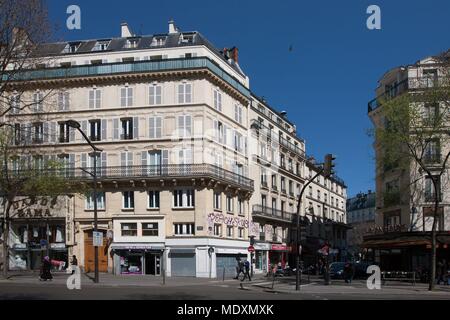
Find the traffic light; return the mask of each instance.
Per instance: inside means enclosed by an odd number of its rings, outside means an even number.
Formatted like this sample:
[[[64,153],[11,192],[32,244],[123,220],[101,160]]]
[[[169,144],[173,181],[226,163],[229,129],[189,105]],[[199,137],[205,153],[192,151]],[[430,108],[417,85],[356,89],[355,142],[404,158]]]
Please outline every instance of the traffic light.
[[[250,244],[251,246],[255,245],[256,241],[255,240],[255,236],[251,236],[250,239]]]
[[[324,175],[327,177],[329,177],[335,173],[334,170],[335,165],[334,162],[337,159],[331,154],[327,154],[325,158],[324,169]]]

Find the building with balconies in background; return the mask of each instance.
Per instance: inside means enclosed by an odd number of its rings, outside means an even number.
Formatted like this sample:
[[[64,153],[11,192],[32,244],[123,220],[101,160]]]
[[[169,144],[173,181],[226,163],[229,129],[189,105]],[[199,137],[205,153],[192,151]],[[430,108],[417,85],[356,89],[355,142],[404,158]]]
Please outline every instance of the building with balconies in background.
[[[436,193],[440,194],[437,227],[437,259],[449,259],[450,251],[448,247],[450,240],[448,234],[450,227],[449,203],[450,199],[448,185],[448,169],[441,178],[440,190],[434,190],[432,180],[425,177],[418,167],[413,165],[401,167],[383,162],[383,145],[375,139],[374,146],[376,158],[376,212],[375,219],[376,227],[371,229],[371,233],[364,238],[364,247],[371,250],[373,260],[381,265],[383,270],[391,270],[414,271],[419,268],[430,269],[429,258],[431,251],[431,232],[434,219],[434,201]],[[383,102],[409,93],[418,95],[428,91],[443,87],[448,76],[448,63],[450,56],[450,51],[439,55],[427,57],[411,65],[398,67],[388,71],[380,80],[376,92],[377,97],[368,104],[368,114],[375,128],[383,128],[386,124],[383,110]],[[447,141],[429,141],[423,157],[424,164],[433,172],[436,165],[441,166],[446,155],[450,150]],[[422,100],[419,105],[423,114],[423,126],[419,131],[427,127],[427,122],[443,112],[443,102],[431,103]]]

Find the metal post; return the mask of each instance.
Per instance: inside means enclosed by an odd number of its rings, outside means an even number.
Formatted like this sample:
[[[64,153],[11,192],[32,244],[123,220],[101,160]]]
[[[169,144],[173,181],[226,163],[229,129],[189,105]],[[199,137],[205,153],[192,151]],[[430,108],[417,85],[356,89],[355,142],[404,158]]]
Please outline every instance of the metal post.
[[[94,185],[93,189],[94,207],[94,232],[98,232],[98,222],[97,201],[97,153],[95,149],[94,151],[94,168],[93,179]],[[96,245],[94,249],[95,251],[95,255],[94,259],[95,265],[95,270],[94,283],[99,283],[99,269],[98,252],[98,248]]]
[[[300,287],[300,252],[299,247],[301,238],[300,223],[300,217],[301,203],[303,195],[307,187],[319,176],[324,172],[324,171],[323,167],[315,176],[304,185],[300,193],[298,201],[297,210],[297,220],[296,245],[296,291],[299,291]]]

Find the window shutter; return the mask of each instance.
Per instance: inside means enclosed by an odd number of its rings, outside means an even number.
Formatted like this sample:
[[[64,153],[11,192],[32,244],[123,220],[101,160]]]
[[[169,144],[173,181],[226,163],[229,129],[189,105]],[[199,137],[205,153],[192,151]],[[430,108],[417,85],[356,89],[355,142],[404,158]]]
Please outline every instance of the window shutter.
[[[119,138],[119,119],[115,118],[117,119],[113,119],[113,139],[115,140],[119,140],[120,136]]]
[[[164,165],[168,165],[169,163],[169,151],[167,150],[162,150],[162,164]]]
[[[128,97],[127,106],[132,106],[133,104],[133,88],[128,88]]]
[[[134,117],[133,120],[133,135],[134,139],[139,139],[139,119],[138,117]]]
[[[103,152],[102,154],[101,152],[101,167],[102,169],[106,169],[107,167],[107,153]]]
[[[149,105],[153,105],[157,103],[154,102],[156,101],[155,96],[155,86],[151,85],[149,88]]]
[[[92,109],[95,107],[95,91],[93,90],[89,90],[89,108]]]
[[[124,107],[125,107],[127,102],[126,97],[126,92],[127,88],[121,88],[121,106]]]
[[[151,139],[155,138],[155,124],[154,122],[155,118],[151,117],[149,119],[149,138]]]
[[[74,171],[71,172],[74,173],[75,165],[75,154],[69,154],[69,168]]]
[[[192,133],[192,117],[190,116],[186,116],[185,119],[185,129],[186,135],[190,136]]]
[[[57,123],[55,122],[51,122],[50,124],[50,128],[49,132],[50,142],[52,143],[56,143],[58,134],[57,131]]]
[[[121,153],[121,166],[123,167],[127,166],[127,153]]]
[[[81,120],[81,127],[82,131],[88,135],[89,136],[90,136],[90,132],[86,131],[88,130],[88,122],[87,120],[83,120],[82,122]]]
[[[87,168],[87,155],[88,154],[84,153],[82,154],[81,155],[81,167],[85,169]]]
[[[97,109],[101,108],[101,104],[102,92],[100,89],[98,89],[94,92],[96,92],[95,103],[96,103],[96,107]]]
[[[107,139],[107,120],[101,120],[101,139],[102,141],[106,141]]]
[[[129,166],[133,166],[133,154],[132,152],[128,152],[128,157],[127,161],[128,159],[127,164]]]
[[[74,142],[75,140],[75,129],[71,127],[68,128],[69,132],[69,142]]]
[[[142,152],[141,153],[141,164],[143,167],[147,166],[148,156],[148,152],[144,151]]]
[[[212,138],[217,142],[219,142],[219,135],[218,122],[217,120],[213,120],[214,137]]]
[[[50,123],[47,122],[43,123],[43,142],[46,143],[50,141],[49,136],[49,124]]]
[[[160,117],[156,117],[156,126],[155,124],[156,130],[156,136],[157,138],[161,138],[162,136],[162,118]]]

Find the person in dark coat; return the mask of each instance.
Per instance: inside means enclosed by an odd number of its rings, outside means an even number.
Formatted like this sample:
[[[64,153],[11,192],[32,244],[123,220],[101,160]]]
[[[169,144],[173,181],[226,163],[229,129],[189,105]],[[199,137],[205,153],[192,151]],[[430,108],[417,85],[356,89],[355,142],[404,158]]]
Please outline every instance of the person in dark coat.
[[[354,275],[354,271],[353,266],[351,263],[346,263],[344,267],[344,278],[346,283],[351,283],[353,279]]]
[[[53,278],[51,274],[51,267],[52,267],[50,259],[48,256],[45,256],[43,262],[42,267],[42,271],[40,277],[40,279],[44,281],[50,280],[54,279]]]
[[[72,274],[74,274],[78,265],[78,263],[77,259],[75,255],[73,255],[71,264],[72,266]]]

